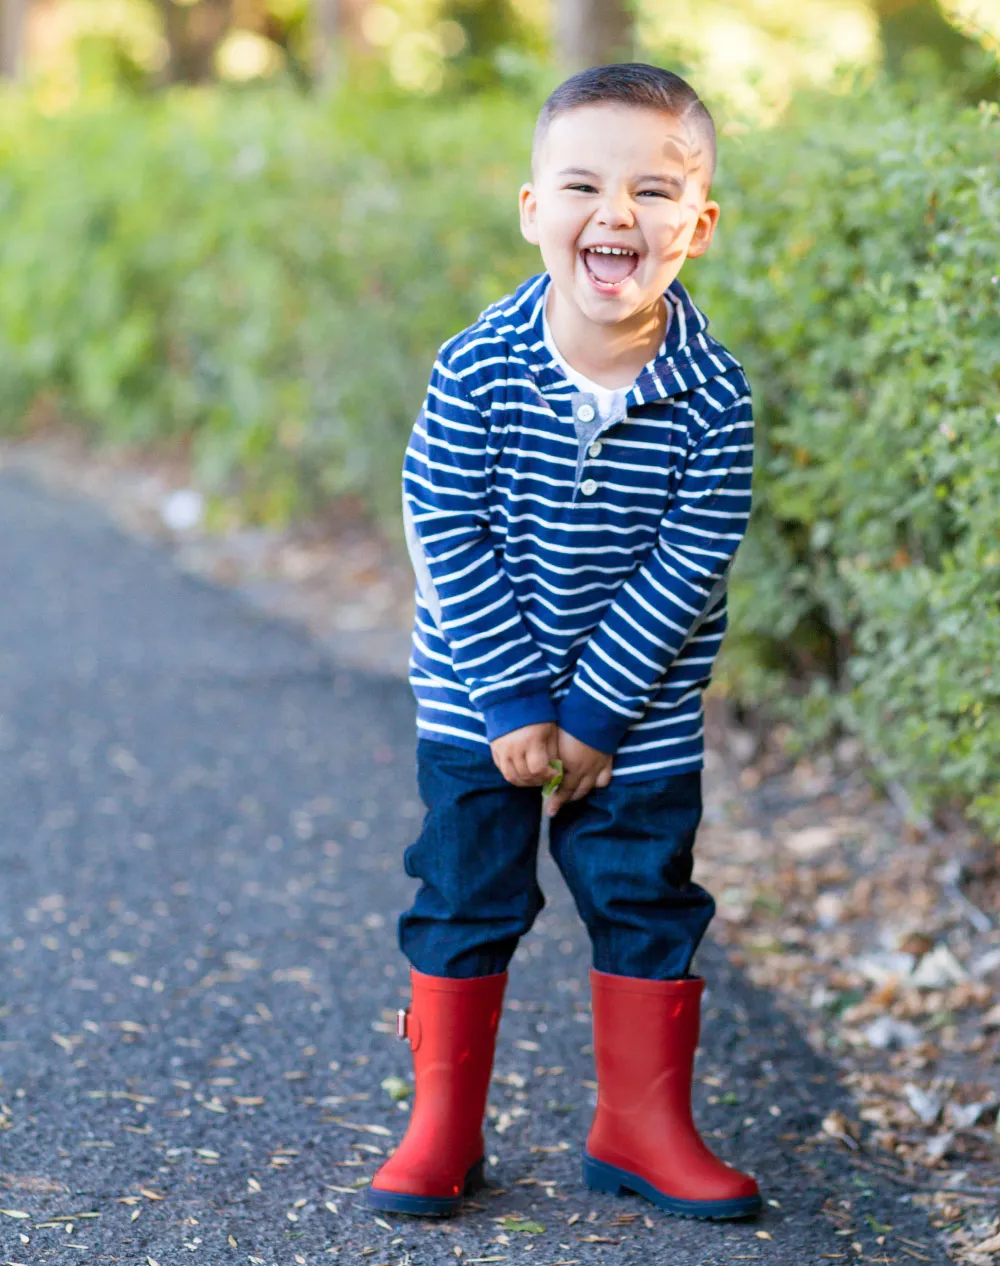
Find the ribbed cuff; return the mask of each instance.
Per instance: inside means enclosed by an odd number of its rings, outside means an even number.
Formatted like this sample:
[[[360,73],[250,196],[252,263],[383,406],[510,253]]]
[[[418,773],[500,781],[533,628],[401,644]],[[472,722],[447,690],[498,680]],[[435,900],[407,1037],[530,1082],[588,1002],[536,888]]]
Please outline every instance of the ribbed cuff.
[[[578,740],[597,750],[609,755],[615,754],[633,720],[602,706],[575,685],[571,685],[570,689],[558,705],[558,721],[560,728]]]
[[[487,733],[487,739],[491,742],[505,734],[528,725],[557,722],[557,715],[555,706],[547,688],[487,706],[483,711]]]

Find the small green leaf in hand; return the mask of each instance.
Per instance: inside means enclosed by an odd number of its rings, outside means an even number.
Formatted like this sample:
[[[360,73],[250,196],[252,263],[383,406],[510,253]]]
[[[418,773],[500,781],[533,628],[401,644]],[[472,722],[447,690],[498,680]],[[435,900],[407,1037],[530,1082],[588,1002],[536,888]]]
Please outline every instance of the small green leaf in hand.
[[[560,759],[556,758],[549,762],[549,768],[555,771],[552,776],[543,786],[542,791],[543,797],[547,797],[553,794],[557,790],[563,780],[564,770],[563,763]]]

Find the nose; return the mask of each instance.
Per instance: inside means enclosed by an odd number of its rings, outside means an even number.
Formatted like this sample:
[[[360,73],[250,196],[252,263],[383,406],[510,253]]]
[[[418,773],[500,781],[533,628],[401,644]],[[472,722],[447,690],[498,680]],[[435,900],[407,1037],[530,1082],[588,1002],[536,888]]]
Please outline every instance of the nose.
[[[620,188],[609,188],[605,190],[596,214],[597,222],[609,228],[618,229],[631,227],[634,221],[631,203],[627,190]]]

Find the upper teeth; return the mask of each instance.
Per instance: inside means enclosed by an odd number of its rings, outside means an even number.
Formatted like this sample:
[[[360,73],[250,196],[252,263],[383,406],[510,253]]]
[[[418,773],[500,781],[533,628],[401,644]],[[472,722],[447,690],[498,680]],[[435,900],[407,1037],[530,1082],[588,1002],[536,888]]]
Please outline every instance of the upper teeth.
[[[632,255],[636,253],[629,248],[622,248],[607,246],[597,246],[588,248],[595,253],[618,255]]]

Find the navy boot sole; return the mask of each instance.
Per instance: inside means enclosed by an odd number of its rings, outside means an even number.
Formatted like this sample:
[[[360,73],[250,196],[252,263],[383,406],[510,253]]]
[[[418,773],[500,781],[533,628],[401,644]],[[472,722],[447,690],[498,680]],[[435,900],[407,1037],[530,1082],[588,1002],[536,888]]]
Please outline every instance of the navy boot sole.
[[[443,1217],[451,1215],[458,1211],[465,1196],[485,1187],[484,1162],[482,1157],[469,1170],[466,1176],[462,1194],[455,1197],[428,1197],[369,1187],[366,1194],[368,1206],[374,1210],[407,1214],[412,1216]]]
[[[672,1215],[711,1220],[733,1219],[753,1216],[761,1210],[762,1202],[759,1195],[712,1201],[696,1201],[677,1198],[665,1194],[639,1176],[596,1159],[585,1152],[583,1162],[583,1178],[586,1186],[592,1190],[615,1194],[628,1191],[641,1195],[661,1210]]]

